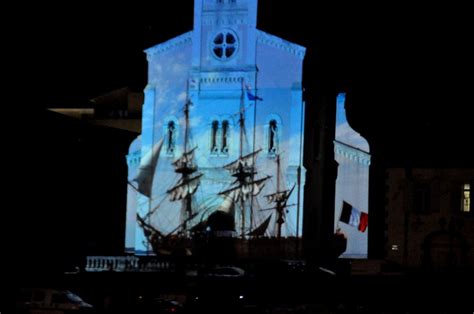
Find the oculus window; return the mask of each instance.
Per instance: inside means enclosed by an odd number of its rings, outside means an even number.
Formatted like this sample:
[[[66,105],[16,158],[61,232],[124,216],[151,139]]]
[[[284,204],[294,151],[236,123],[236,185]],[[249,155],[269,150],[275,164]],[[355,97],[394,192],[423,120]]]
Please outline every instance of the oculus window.
[[[236,35],[233,31],[229,30],[225,30],[218,33],[214,38],[211,43],[211,50],[213,55],[218,59],[224,61],[231,59],[235,55],[238,48],[238,39]]]

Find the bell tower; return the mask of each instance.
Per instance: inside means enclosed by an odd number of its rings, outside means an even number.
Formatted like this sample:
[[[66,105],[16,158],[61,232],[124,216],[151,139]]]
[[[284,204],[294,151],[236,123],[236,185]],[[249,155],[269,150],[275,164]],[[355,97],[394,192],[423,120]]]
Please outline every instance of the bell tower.
[[[194,17],[193,46],[193,55],[192,66],[194,71],[219,71],[224,69],[230,71],[234,70],[238,71],[251,67],[255,67],[256,30],[257,8],[257,0],[195,0]]]

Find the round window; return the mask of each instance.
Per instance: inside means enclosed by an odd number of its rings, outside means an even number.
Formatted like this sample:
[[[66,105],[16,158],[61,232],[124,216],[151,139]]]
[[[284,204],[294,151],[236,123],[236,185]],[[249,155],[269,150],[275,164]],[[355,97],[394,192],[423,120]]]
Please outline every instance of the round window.
[[[237,50],[238,46],[238,42],[237,37],[234,32],[230,31],[231,30],[227,30],[219,33],[215,36],[211,44],[211,48],[213,55],[217,58],[221,60],[227,60],[232,58]]]

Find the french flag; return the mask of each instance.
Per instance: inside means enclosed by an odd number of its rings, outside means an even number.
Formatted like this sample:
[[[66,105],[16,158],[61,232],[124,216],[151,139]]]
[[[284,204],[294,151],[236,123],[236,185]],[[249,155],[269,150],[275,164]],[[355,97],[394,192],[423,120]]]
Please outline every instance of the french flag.
[[[360,211],[348,203],[344,201],[343,200],[343,205],[341,215],[339,220],[345,223],[354,227],[358,228],[359,231],[364,232],[365,232],[368,226],[368,214]]]

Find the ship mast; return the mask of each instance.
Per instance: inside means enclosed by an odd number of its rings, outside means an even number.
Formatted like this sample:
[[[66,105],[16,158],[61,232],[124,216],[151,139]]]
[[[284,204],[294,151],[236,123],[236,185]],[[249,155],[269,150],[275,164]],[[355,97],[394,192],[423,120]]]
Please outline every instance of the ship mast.
[[[241,96],[239,112],[239,122],[240,132],[239,151],[239,158],[241,159],[243,155],[243,148],[244,136],[245,124],[244,115],[245,111],[244,102],[244,94],[242,91]]]
[[[276,223],[277,235],[277,239],[281,239],[282,226],[285,222],[285,218],[286,208],[293,205],[287,205],[288,200],[295,187],[295,185],[290,189],[292,190],[287,190],[281,191],[281,183],[280,179],[281,173],[281,163],[280,156],[278,153],[276,156],[277,172],[276,177],[277,175],[277,185],[276,192],[265,196],[269,203],[275,203],[275,207],[266,209],[267,210],[275,210],[277,215],[275,223]]]
[[[180,180],[176,183],[174,187],[167,191],[170,196],[170,200],[173,201],[181,200],[182,202],[180,218],[181,232],[185,234],[188,232],[187,223],[195,216],[192,207],[192,197],[199,185],[202,174],[198,173],[196,175],[197,169],[193,162],[195,149],[197,148],[195,147],[188,151],[189,133],[189,117],[190,107],[192,104],[188,96],[184,108],[185,125],[184,134],[183,153],[173,164],[175,168],[175,172],[181,175]],[[189,89],[189,83],[188,81],[187,93]]]
[[[283,223],[285,222],[284,217],[284,212],[286,203],[286,199],[281,198],[277,198],[276,203],[277,221],[276,219],[277,227],[277,238],[280,239],[281,237],[281,228]],[[276,157],[277,169],[277,193],[280,194],[280,157],[279,153]]]
[[[242,81],[242,90],[240,106],[239,121],[240,132],[239,155],[238,159],[224,166],[224,169],[228,170],[235,179],[233,186],[226,190],[219,193],[219,194],[231,199],[234,202],[240,204],[240,237],[245,238],[246,234],[246,227],[252,227],[250,226],[246,226],[247,212],[247,207],[252,210],[251,206],[246,206],[247,203],[253,201],[253,197],[259,194],[265,184],[265,181],[271,177],[269,176],[256,180],[254,178],[255,172],[255,160],[256,156],[261,150],[254,151],[246,155],[242,152],[244,151],[243,147],[245,139],[245,117],[244,94],[244,86]],[[250,212],[249,218],[253,217]]]
[[[245,113],[244,100],[244,94],[242,91],[241,95],[240,110],[240,117],[239,122],[240,130],[239,155],[239,159],[242,160],[243,152],[244,132],[245,128],[244,111]],[[241,237],[244,238],[245,234],[245,203],[244,198],[240,198],[241,214]],[[247,179],[247,172],[243,169],[244,165],[240,164],[238,175],[235,176],[241,185],[244,184]],[[253,168],[251,171],[253,172]]]
[[[183,220],[183,231],[187,231],[187,222],[188,218],[192,216],[192,209],[191,204],[192,200],[191,197],[192,195],[188,193],[183,201],[183,207],[184,211]],[[186,102],[184,112],[185,116],[184,149],[184,153],[187,153],[188,138],[189,126],[189,103],[190,105],[189,98]],[[187,181],[188,176],[188,172],[192,171],[193,172],[197,169],[192,169],[192,163],[190,168],[187,162],[184,168],[176,170],[179,174],[179,170],[185,170],[182,173],[183,177],[183,181]]]

